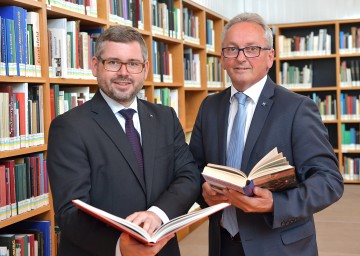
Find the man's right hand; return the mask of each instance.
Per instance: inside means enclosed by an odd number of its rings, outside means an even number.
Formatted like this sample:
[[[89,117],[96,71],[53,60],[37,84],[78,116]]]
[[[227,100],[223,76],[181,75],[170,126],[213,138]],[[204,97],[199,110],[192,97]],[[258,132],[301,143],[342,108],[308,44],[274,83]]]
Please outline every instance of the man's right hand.
[[[229,203],[228,202],[228,198],[223,195],[218,193],[212,189],[210,185],[206,182],[202,184],[202,195],[208,205],[210,206],[225,202]]]

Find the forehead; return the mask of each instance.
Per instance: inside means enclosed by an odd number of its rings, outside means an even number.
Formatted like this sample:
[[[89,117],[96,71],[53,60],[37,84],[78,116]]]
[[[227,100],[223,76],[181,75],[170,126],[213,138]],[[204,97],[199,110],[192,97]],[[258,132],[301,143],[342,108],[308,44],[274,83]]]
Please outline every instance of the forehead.
[[[265,32],[261,26],[256,23],[252,22],[242,22],[240,23],[235,24],[229,28],[225,36],[224,40],[224,44],[228,45],[227,44],[239,46],[257,45],[261,45],[266,42],[265,36]]]
[[[142,60],[142,56],[140,44],[136,41],[124,43],[120,42],[105,41],[103,45],[102,54],[102,58],[108,58],[129,59],[137,59]]]

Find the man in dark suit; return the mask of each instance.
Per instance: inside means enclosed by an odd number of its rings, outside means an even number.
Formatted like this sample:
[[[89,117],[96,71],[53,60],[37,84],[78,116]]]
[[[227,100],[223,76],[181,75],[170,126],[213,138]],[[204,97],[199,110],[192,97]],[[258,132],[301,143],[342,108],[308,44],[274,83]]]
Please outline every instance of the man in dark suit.
[[[329,142],[327,131],[323,124],[316,105],[307,97],[296,94],[275,84],[266,74],[273,64],[274,54],[272,32],[258,14],[243,13],[230,20],[224,28],[222,41],[222,64],[232,81],[231,87],[219,93],[207,97],[201,104],[191,137],[190,148],[201,170],[207,163],[212,163],[226,165],[231,131],[238,108],[237,100],[234,95],[239,92],[246,95],[246,119],[244,133],[244,145],[236,145],[243,148],[241,166],[236,167],[247,174],[262,157],[275,147],[286,156],[289,161],[296,169],[298,184],[295,188],[277,192],[255,187],[254,197],[248,197],[236,191],[224,189],[222,194],[217,194],[205,181],[202,186],[203,191],[200,203],[202,207],[225,201],[236,207],[234,213],[235,224],[230,227],[226,225],[228,216],[221,212],[211,216],[209,223],[209,256],[272,255],[298,255],[309,256],[318,254],[313,214],[327,207],[338,200],[343,195],[343,180],[338,168],[337,159]],[[229,230],[233,227],[237,233],[230,235]]]
[[[126,234],[112,228],[76,208],[72,203],[71,199],[80,199],[96,207],[131,221],[151,233],[163,223],[173,218],[186,213],[198,197],[200,190],[200,175],[194,160],[185,141],[185,137],[176,113],[171,108],[137,99],[136,95],[142,87],[149,70],[148,51],[144,40],[139,32],[128,26],[113,26],[103,32],[96,42],[95,55],[92,59],[92,73],[97,77],[99,89],[90,101],[59,116],[50,125],[47,161],[56,219],[61,231],[59,256],[87,256],[91,255],[108,256],[120,255],[124,256],[145,255],[180,255],[178,244],[175,235],[152,246],[141,244]],[[134,136],[128,138],[128,126],[123,109],[132,109],[134,127],[137,131],[132,130]],[[141,140],[142,151],[136,150],[130,142],[134,137]]]

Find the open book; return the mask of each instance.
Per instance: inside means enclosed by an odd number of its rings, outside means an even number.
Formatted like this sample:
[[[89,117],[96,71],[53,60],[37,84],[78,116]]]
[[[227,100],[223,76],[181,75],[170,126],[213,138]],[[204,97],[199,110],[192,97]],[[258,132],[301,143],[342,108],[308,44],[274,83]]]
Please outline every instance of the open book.
[[[255,165],[248,176],[242,171],[226,166],[211,164],[209,163],[203,170],[202,174],[205,179],[212,187],[217,192],[222,193],[222,189],[229,188],[240,192],[249,196],[252,196],[254,187],[257,186],[268,189],[272,191],[284,190],[285,189],[296,186],[297,182],[294,167],[290,165],[286,158],[283,154],[278,152],[277,148],[274,148]]]
[[[83,211],[96,218],[110,225],[119,230],[126,232],[133,237],[143,243],[148,244],[155,243],[168,236],[184,228],[197,221],[229,206],[231,204],[223,203],[212,206],[180,216],[171,220],[168,223],[161,225],[157,230],[156,229],[151,237],[144,229],[137,225],[131,222],[102,210],[92,206],[78,199],[72,201],[75,205]]]

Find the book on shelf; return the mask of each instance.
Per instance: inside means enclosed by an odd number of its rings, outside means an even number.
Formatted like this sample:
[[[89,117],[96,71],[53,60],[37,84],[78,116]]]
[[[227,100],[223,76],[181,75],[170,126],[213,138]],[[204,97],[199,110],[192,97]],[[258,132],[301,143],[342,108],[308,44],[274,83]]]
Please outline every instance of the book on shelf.
[[[7,254],[5,255],[15,256],[16,247],[15,238],[15,234],[0,234],[0,246],[2,247],[6,247]]]
[[[257,186],[268,189],[272,191],[277,191],[282,190],[296,186],[297,182],[296,179],[295,168],[291,166],[284,155],[278,152],[277,148],[274,148],[259,161],[253,168],[248,175],[237,169],[226,166],[213,164],[209,163],[203,170],[202,174],[205,179],[215,191],[222,193],[222,189],[229,188],[240,192],[248,196],[252,196],[254,187]]]
[[[169,222],[162,225],[154,231],[153,235],[151,236],[143,229],[139,226],[127,220],[114,215],[90,205],[78,199],[72,201],[77,207],[86,213],[92,216],[117,229],[127,233],[134,238],[143,243],[148,244],[153,244],[186,227],[193,223],[210,215],[225,208],[231,204],[223,203],[212,206],[196,211],[185,214],[171,220]]]

